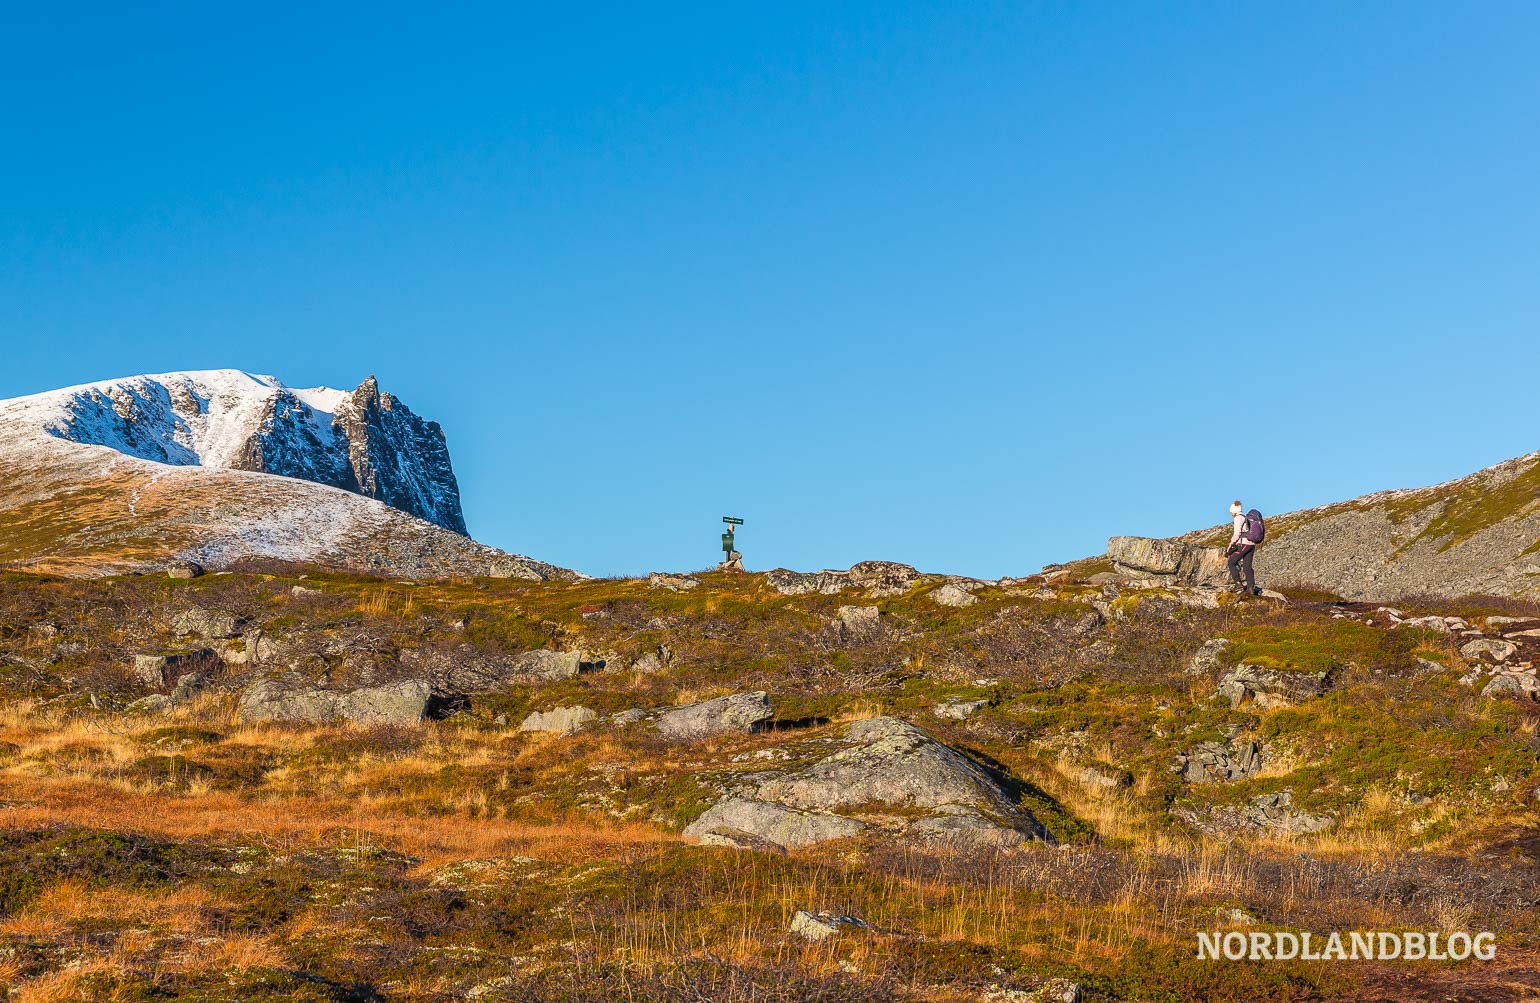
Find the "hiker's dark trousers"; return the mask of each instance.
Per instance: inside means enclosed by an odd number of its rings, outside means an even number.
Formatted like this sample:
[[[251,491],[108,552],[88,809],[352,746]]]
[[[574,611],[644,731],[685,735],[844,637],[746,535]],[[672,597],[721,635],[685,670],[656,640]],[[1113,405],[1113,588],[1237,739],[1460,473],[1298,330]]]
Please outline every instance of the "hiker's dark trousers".
[[[1244,570],[1245,587],[1253,594],[1256,590],[1253,568],[1253,559],[1256,549],[1255,545],[1246,544],[1242,546],[1228,557],[1227,564],[1230,579],[1233,584],[1238,586],[1242,584],[1241,569]]]

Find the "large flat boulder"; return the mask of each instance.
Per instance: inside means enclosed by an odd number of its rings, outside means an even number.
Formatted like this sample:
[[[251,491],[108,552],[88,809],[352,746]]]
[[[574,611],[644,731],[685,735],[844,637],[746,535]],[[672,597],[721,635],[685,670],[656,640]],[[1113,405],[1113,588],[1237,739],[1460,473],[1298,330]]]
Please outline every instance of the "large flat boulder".
[[[290,686],[279,680],[261,680],[247,689],[238,703],[242,719],[253,721],[266,720],[300,723],[328,723],[341,720],[361,725],[416,724],[423,719],[432,689],[427,681],[412,679],[346,691]]]
[[[856,819],[826,813],[801,811],[765,801],[743,798],[729,798],[716,804],[683,830],[684,835],[710,845],[750,845],[758,839],[779,847],[794,848],[858,834],[865,829],[864,824]]]
[[[773,716],[767,693],[761,692],[734,694],[688,705],[663,712],[655,721],[656,729],[666,737],[679,741],[691,741],[716,735],[732,733],[751,733]]]
[[[734,845],[753,846],[753,840],[787,848],[857,834],[874,827],[916,840],[939,841],[975,847],[1010,848],[1032,839],[1051,841],[1050,834],[995,776],[970,758],[932,738],[926,731],[897,718],[881,717],[851,724],[834,743],[836,750],[799,769],[763,778],[754,788],[725,798],[684,831],[687,836],[703,840],[715,833]]]

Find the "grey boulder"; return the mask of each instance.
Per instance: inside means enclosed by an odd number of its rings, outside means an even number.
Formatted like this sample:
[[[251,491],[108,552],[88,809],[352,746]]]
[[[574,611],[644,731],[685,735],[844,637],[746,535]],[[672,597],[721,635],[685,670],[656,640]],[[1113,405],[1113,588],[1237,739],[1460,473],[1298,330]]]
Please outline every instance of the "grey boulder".
[[[683,835],[709,845],[740,845],[743,836],[759,839],[779,847],[794,848],[856,835],[866,828],[860,820],[832,814],[803,811],[764,801],[745,798],[729,798],[714,805],[683,830]]]
[[[1221,680],[1217,692],[1230,700],[1232,707],[1237,708],[1247,701],[1262,707],[1280,706],[1321,696],[1331,685],[1331,672],[1276,669],[1250,664],[1242,664],[1229,671]]]
[[[247,720],[270,720],[303,723],[324,723],[341,720],[363,725],[396,724],[416,724],[423,719],[431,693],[431,686],[425,680],[406,680],[348,691],[332,691],[310,688],[291,688],[276,680],[261,680],[247,689],[239,701],[240,715]]]
[[[519,732],[555,732],[562,735],[568,735],[578,732],[598,719],[597,713],[591,709],[583,706],[565,707],[558,706],[547,712],[532,712],[520,723]]]
[[[1188,675],[1210,675],[1218,671],[1222,666],[1222,658],[1233,646],[1230,640],[1223,638],[1215,638],[1205,641],[1188,662],[1185,670]]]
[[[656,729],[666,737],[678,741],[691,741],[716,735],[731,733],[751,733],[757,730],[759,725],[774,716],[766,692],[760,692],[735,694],[687,705],[664,712],[654,721]]]
[[[171,621],[172,632],[179,635],[194,635],[206,639],[220,639],[233,638],[240,633],[238,618],[232,614],[200,607],[194,607],[177,614]]]
[[[1482,659],[1496,663],[1506,662],[1518,652],[1518,646],[1511,641],[1482,638],[1473,640],[1463,645],[1460,649],[1461,654],[1471,660]]]

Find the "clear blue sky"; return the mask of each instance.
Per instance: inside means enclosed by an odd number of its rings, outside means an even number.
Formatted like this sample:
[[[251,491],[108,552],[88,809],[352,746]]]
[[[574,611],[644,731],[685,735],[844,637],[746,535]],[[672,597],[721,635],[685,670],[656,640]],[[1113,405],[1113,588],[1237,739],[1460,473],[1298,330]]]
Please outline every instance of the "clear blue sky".
[[[815,568],[880,557],[989,577],[1100,551],[1111,533],[1168,534],[1220,521],[1233,495],[1272,512],[1451,477],[1540,447],[1535,387],[1540,384],[1540,6],[1526,3],[901,4],[887,3],[576,7],[569,5],[4,5],[0,9],[0,397],[137,372],[226,367],[273,373],[291,385],[353,386],[368,374],[446,428],[473,535],[493,544],[599,574],[702,567],[716,559],[720,515],[742,515],[748,565]]]

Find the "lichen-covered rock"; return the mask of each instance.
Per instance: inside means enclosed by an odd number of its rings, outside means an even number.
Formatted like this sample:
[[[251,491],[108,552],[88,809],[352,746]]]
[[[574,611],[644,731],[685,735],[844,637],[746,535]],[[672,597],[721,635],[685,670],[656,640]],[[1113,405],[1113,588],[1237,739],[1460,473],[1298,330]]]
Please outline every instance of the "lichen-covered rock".
[[[200,577],[205,573],[204,568],[195,562],[189,561],[180,561],[168,565],[166,569],[167,577],[173,579],[188,580]]]
[[[1219,742],[1203,742],[1179,759],[1184,779],[1193,783],[1201,783],[1239,780],[1255,774],[1263,765],[1263,749],[1257,742],[1252,741],[1230,746]]]
[[[1179,569],[1188,546],[1171,540],[1130,536],[1117,536],[1109,539],[1106,553],[1120,569],[1163,575],[1175,575]]]
[[[962,720],[969,717],[988,706],[988,699],[968,699],[954,698],[942,702],[933,708],[932,713],[939,717],[952,720]]]
[[[194,635],[206,639],[226,639],[236,637],[240,632],[238,618],[232,614],[200,607],[193,607],[177,614],[171,621],[172,632],[179,635]]]
[[[1485,638],[1479,638],[1464,644],[1460,650],[1462,655],[1473,660],[1480,659],[1495,663],[1506,662],[1518,652],[1518,646],[1510,641]]]
[[[279,680],[262,680],[249,687],[239,700],[239,711],[245,720],[270,720],[303,723],[323,723],[340,720],[363,725],[396,724],[406,725],[419,723],[424,716],[432,689],[426,681],[412,679],[348,691],[337,691],[287,686]]]
[[[520,723],[519,732],[555,732],[562,735],[568,735],[578,732],[598,719],[598,714],[590,708],[581,706],[565,707],[558,706],[547,712],[532,712]]]
[[[1215,806],[1205,812],[1188,807],[1175,809],[1175,814],[1185,819],[1197,828],[1212,835],[1229,836],[1241,833],[1274,832],[1286,834],[1307,834],[1321,831],[1332,826],[1336,820],[1328,816],[1320,816],[1295,808],[1290,790],[1253,797],[1250,802],[1241,806]]]
[[[1497,672],[1482,690],[1482,697],[1506,697],[1533,701],[1540,700],[1540,686],[1537,682],[1534,671],[1514,671]]]
[[[817,942],[839,933],[842,928],[849,927],[864,929],[868,927],[864,921],[852,916],[831,913],[822,911],[814,913],[799,909],[794,915],[788,931],[810,941]]]
[[[950,607],[961,607],[970,605],[978,601],[977,597],[956,583],[948,582],[929,593],[930,599],[937,604]]]
[[[746,798],[728,798],[714,805],[683,830],[683,835],[704,843],[723,845],[723,837],[731,841],[726,845],[745,845],[739,840],[745,836],[785,848],[794,848],[856,835],[866,828],[858,819],[825,813],[803,811],[768,802]]]
[[[1221,680],[1217,692],[1230,700],[1232,707],[1238,707],[1245,702],[1254,702],[1261,706],[1277,706],[1287,703],[1294,703],[1320,696],[1330,687],[1331,675],[1330,671],[1310,671],[1268,668],[1260,665],[1242,664],[1229,671]]]
[[[173,685],[182,674],[201,668],[216,657],[212,650],[202,649],[194,651],[153,654],[141,654],[134,656],[133,674],[136,681],[147,687],[158,688]]]
[[[940,841],[976,847],[1013,848],[1030,839],[1053,840],[1046,830],[995,777],[978,764],[901,719],[886,717],[857,722],[845,728],[837,750],[803,768],[762,779],[752,791],[726,797],[685,830],[685,836],[701,839],[712,833],[738,833],[785,847],[856,835],[873,826],[917,840]],[[735,835],[733,845],[749,845]]]
[[[716,735],[731,733],[751,733],[773,716],[767,693],[760,691],[752,693],[735,694],[696,703],[673,709],[660,714],[654,723],[657,730],[666,737],[679,741],[691,741]]]
[[[1219,670],[1222,666],[1224,656],[1233,646],[1230,640],[1223,638],[1214,638],[1205,642],[1188,662],[1185,670],[1188,675],[1209,675]]]
[[[875,597],[887,597],[903,595],[922,577],[914,567],[896,562],[882,561],[863,561],[852,566],[847,574],[851,584],[866,591],[868,595]]]
[[[851,585],[846,573],[835,571],[824,571],[809,573],[791,571],[786,569],[775,569],[765,573],[766,581],[781,594],[788,595],[820,594],[834,595]]]
[[[577,651],[557,651],[540,649],[521,654],[514,662],[516,672],[544,681],[552,681],[576,677],[581,672],[583,661],[582,653]]]
[[[655,572],[648,575],[649,586],[653,588],[660,588],[672,591],[684,591],[693,589],[701,585],[701,580],[690,575]]]
[[[880,613],[878,607],[866,606],[840,606],[837,612],[836,621],[842,639],[849,641],[864,641],[875,637],[881,634]]]

